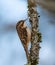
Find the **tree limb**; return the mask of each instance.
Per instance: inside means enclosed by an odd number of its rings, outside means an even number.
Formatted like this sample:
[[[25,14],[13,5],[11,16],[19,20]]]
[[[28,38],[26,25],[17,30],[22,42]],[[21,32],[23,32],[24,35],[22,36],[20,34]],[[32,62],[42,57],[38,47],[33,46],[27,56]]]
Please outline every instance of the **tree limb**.
[[[38,14],[36,8],[37,7],[36,0],[28,0],[28,15],[31,26],[32,31],[31,32],[31,42],[30,55],[30,59],[28,64],[26,65],[34,65],[38,64],[39,60],[39,53],[40,47],[41,37],[41,33],[40,33],[38,28],[39,26]]]

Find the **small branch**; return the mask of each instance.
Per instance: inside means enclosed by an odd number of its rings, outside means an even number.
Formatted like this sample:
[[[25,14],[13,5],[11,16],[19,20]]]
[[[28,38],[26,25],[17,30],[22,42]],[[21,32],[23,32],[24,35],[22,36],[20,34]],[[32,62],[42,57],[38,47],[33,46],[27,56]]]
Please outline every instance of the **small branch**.
[[[28,12],[29,20],[31,24],[31,30],[32,28],[31,35],[31,42],[30,55],[30,59],[28,64],[26,65],[35,65],[39,63],[39,53],[40,47],[41,37],[41,33],[40,33],[38,28],[39,24],[38,19],[38,14],[36,10],[37,5],[36,4],[36,0],[28,0]]]

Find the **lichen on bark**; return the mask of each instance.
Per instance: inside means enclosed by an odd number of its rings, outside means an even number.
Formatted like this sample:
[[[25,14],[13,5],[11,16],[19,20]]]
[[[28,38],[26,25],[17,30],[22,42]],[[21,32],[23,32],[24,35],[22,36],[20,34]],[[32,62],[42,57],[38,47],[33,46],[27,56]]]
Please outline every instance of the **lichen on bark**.
[[[28,4],[28,13],[29,21],[31,25],[31,45],[29,57],[29,61],[28,61],[27,65],[37,65],[39,62],[39,53],[40,47],[41,37],[41,33],[39,31],[39,26],[38,13],[36,7],[37,7],[36,0],[27,0]]]

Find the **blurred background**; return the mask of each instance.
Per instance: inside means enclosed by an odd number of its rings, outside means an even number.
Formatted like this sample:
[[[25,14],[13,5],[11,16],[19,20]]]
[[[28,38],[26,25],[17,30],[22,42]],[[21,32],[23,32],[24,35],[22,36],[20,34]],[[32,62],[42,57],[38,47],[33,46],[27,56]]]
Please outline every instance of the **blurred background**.
[[[28,17],[27,12],[27,0],[0,0],[0,65],[22,65],[26,64],[27,60],[26,59],[25,52],[23,48],[19,38],[16,31],[16,25],[17,21],[22,20],[20,19],[24,19]],[[40,14],[39,23],[39,27],[40,31],[42,34],[42,43],[40,45],[41,47],[39,57],[40,57],[39,61],[39,65],[55,65],[55,0],[39,0],[38,3],[39,1],[37,8],[38,13]]]

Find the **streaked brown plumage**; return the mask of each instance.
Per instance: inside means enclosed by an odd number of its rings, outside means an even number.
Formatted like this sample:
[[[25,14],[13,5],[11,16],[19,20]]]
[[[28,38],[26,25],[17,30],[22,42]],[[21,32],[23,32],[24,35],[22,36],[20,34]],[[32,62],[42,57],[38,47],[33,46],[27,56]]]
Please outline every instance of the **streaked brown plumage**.
[[[29,56],[28,49],[28,45],[31,38],[31,33],[30,29],[26,26],[25,21],[26,20],[22,20],[20,21],[16,24],[16,26],[17,32],[19,36],[23,46],[26,53],[27,59]]]

